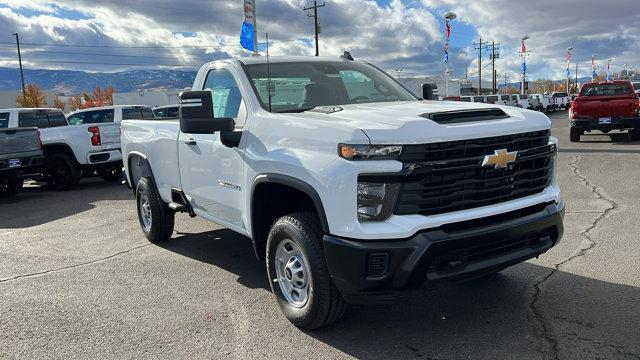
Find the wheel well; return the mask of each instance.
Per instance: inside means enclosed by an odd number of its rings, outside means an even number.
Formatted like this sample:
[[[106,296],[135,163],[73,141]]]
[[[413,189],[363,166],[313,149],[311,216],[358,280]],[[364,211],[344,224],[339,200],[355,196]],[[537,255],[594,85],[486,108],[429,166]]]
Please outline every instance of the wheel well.
[[[152,172],[149,164],[145,158],[139,155],[134,154],[129,157],[128,162],[128,167],[129,171],[128,174],[131,185],[134,193],[138,182],[140,178],[145,177],[149,177],[153,178]]]
[[[324,210],[321,204],[318,204],[319,198],[312,199],[318,195],[313,192],[311,196],[305,191],[290,185],[274,182],[263,182],[255,185],[252,198],[251,209],[251,219],[254,250],[258,259],[264,260],[266,252],[266,242],[270,228],[276,219],[287,214],[303,211],[309,211],[317,213],[320,218],[325,232],[329,232],[324,215]]]
[[[77,160],[75,157],[75,155],[69,146],[64,144],[49,144],[51,145],[47,145],[43,146],[43,154],[47,157],[57,154],[61,154],[61,153],[69,155],[77,165]]]

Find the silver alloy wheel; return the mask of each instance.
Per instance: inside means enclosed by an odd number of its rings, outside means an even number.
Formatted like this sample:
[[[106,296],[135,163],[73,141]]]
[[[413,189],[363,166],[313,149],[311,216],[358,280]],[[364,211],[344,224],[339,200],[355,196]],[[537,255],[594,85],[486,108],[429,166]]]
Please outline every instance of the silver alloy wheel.
[[[149,231],[151,229],[152,221],[152,214],[149,201],[148,192],[147,190],[140,192],[139,208],[140,216],[145,230]]]
[[[299,308],[304,306],[308,300],[310,285],[310,273],[308,267],[306,258],[297,244],[293,241],[289,239],[284,239],[278,244],[275,255],[275,267],[278,284],[285,299],[291,305]]]

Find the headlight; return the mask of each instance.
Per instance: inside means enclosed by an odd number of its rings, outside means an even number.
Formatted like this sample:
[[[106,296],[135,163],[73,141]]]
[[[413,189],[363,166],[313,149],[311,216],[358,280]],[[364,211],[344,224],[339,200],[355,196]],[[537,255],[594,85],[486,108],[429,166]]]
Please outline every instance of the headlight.
[[[402,146],[398,145],[359,145],[339,144],[338,151],[339,156],[348,160],[393,160],[398,158],[402,150]]]
[[[359,182],[357,190],[357,213],[359,221],[381,221],[385,220],[392,215],[394,209],[396,197],[400,188],[400,184],[373,183],[369,182]]]

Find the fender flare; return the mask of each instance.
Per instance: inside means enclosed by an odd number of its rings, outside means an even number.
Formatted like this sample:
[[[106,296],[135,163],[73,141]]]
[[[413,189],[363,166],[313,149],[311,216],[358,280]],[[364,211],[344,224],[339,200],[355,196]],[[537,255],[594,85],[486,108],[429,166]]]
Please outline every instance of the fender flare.
[[[317,210],[322,229],[326,234],[330,234],[328,222],[322,201],[316,190],[309,184],[299,179],[286,175],[271,173],[265,173],[257,175],[252,184],[251,199],[252,199],[257,185],[264,183],[275,183],[291,187],[302,192],[311,198]],[[254,219],[254,210],[252,206],[251,211],[251,219]]]

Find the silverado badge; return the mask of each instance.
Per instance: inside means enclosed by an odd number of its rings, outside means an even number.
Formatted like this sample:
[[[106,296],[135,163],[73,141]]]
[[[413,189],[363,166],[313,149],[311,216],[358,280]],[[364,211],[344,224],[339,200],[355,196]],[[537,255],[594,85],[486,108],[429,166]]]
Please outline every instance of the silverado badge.
[[[501,149],[499,150],[495,150],[493,155],[485,155],[481,166],[494,165],[494,169],[507,168],[508,164],[512,163],[517,159],[518,151],[509,152],[505,149]]]

